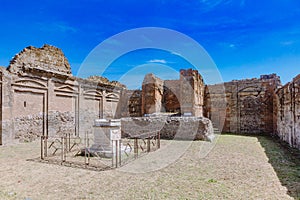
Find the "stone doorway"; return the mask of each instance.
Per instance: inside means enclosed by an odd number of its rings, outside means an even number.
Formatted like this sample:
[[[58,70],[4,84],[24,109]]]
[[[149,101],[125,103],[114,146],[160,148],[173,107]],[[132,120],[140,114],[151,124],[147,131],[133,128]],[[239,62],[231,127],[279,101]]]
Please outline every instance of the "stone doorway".
[[[258,97],[253,96],[249,96],[241,100],[240,115],[240,131],[243,133],[260,133],[261,129],[260,122],[261,124],[261,117],[260,119],[261,114],[260,105],[260,101],[258,98]]]

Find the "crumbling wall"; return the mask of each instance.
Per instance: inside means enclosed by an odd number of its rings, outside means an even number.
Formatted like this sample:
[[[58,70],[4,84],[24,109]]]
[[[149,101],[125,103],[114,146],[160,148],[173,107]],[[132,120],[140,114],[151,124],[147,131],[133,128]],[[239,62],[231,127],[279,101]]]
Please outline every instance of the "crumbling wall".
[[[277,96],[274,108],[277,112],[276,116],[277,120],[276,130],[273,132],[279,136],[281,140],[285,141],[293,147],[300,149],[300,75],[296,76],[292,82],[288,83],[276,92]]]
[[[12,73],[21,73],[30,69],[39,69],[54,72],[58,72],[66,74],[71,74],[71,68],[67,59],[64,55],[63,53],[60,49],[53,46],[47,45],[45,45],[41,48],[37,48],[30,46],[24,49],[13,58],[10,62],[10,64],[8,68],[8,71]]]
[[[181,112],[180,101],[180,80],[165,80],[164,82],[163,101],[163,107],[165,111],[166,112],[175,113],[179,113]]]
[[[251,79],[228,82],[223,84],[211,85],[206,87],[205,95],[206,99],[205,104],[205,116],[209,117],[223,132],[225,132],[255,134],[261,134],[265,133],[269,134],[273,133],[273,126],[274,122],[273,111],[273,102],[275,94],[275,90],[281,85],[279,77],[274,74],[270,75],[264,75],[259,78],[261,79]]]
[[[201,76],[198,72],[197,70],[188,69],[186,70],[180,70],[180,96],[181,112],[183,115],[187,114],[191,114],[192,116],[196,116],[198,117],[203,116],[204,94],[204,88],[205,88],[203,80]]]
[[[1,114],[0,143],[7,144],[15,140],[24,141],[31,141],[41,136],[57,136],[66,133],[70,133],[75,136],[83,136],[84,132],[92,127],[96,118],[106,117],[111,118],[115,117],[116,111],[120,96],[120,92],[124,86],[117,82],[109,82],[107,79],[99,77],[93,77],[88,80],[74,77],[72,76],[70,66],[67,60],[61,50],[53,46],[45,45],[42,48],[28,47],[15,56],[7,69],[0,67],[1,79],[0,85],[1,99]]]
[[[156,77],[152,74],[147,74],[144,79],[143,81],[142,90],[142,115],[146,114],[157,113],[161,112],[162,110],[163,87],[163,81],[157,77]]]
[[[135,118],[123,118],[121,122],[121,128],[123,137],[143,135],[148,134],[155,133],[159,131],[161,139],[169,139],[192,140],[212,140],[214,137],[213,127],[211,122],[209,119],[202,117],[139,117]]]
[[[142,114],[141,108],[142,106],[142,91],[140,90],[123,90],[121,93],[120,101],[119,102],[117,112],[117,117],[115,118],[130,117],[140,117]]]
[[[169,80],[163,81],[152,74],[147,74],[144,79],[142,89],[142,115],[162,112],[177,113],[184,115],[200,117],[203,116],[204,94],[204,84],[203,80],[201,76],[197,70],[188,69],[186,70],[180,70],[180,80]]]

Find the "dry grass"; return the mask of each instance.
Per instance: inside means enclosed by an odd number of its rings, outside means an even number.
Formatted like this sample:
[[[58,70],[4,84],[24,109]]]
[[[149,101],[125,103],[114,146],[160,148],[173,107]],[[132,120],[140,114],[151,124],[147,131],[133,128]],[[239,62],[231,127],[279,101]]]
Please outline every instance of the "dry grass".
[[[168,166],[156,171],[144,173],[130,173],[117,170],[110,170],[100,172],[28,161],[25,160],[39,157],[39,143],[31,143],[0,147],[0,199],[115,199],[294,199],[287,195],[287,188],[282,186],[281,179],[273,168],[274,162],[269,161],[270,154],[266,152],[267,148],[275,148],[277,152],[286,153],[271,140],[263,137],[253,137],[226,135],[221,135],[213,149],[206,157],[202,158],[203,147],[210,147],[210,145],[202,141],[194,141],[184,155]],[[294,170],[286,179],[294,179],[289,182],[289,189],[292,185],[297,188],[297,174],[300,170],[297,165],[291,165]],[[187,141],[175,141],[179,144]],[[296,197],[294,193],[290,195]]]

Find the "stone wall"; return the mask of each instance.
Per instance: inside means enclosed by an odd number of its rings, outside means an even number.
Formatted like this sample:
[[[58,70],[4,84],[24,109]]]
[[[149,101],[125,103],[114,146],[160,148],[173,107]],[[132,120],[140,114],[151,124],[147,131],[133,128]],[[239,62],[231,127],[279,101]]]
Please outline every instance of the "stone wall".
[[[196,116],[198,117],[203,116],[204,94],[204,84],[203,80],[201,76],[197,70],[188,69],[186,70],[180,70],[180,80],[162,80],[152,74],[147,74],[144,79],[142,89],[142,97],[141,104],[142,109],[141,117],[145,114],[150,114],[164,112],[181,114],[183,115]]]
[[[128,117],[138,117],[142,115],[142,91],[140,90],[123,90],[121,93],[120,101],[118,105],[118,112],[117,110],[118,115],[117,118]]]
[[[156,77],[152,74],[147,74],[144,79],[143,81],[142,90],[142,106],[141,111],[142,109],[142,115],[146,114],[157,113],[161,112],[162,110],[163,89],[163,81],[157,77]]]
[[[71,74],[71,68],[67,59],[64,55],[62,51],[58,48],[49,45],[45,45],[41,48],[37,48],[30,46],[24,49],[11,60],[8,69],[9,72],[16,73],[20,73],[24,71],[28,71],[30,69],[39,69],[47,71],[63,73],[64,74]]]
[[[7,144],[15,140],[26,141],[31,141],[42,135],[47,136],[58,136],[64,133],[70,133],[76,136],[83,136],[85,131],[89,130],[93,126],[95,118],[114,118],[116,115],[121,91],[125,88],[117,82],[110,82],[106,79],[99,77],[93,77],[90,79],[83,79],[72,76],[70,66],[62,51],[55,47],[46,45],[41,48],[28,47],[15,56],[7,69],[0,67],[1,80],[0,84],[1,100],[1,122],[0,143]]]
[[[277,93],[277,97],[275,100],[274,108],[276,112],[276,116],[277,124],[275,127],[274,133],[278,135],[280,139],[287,142],[293,147],[300,149],[300,75],[296,76],[292,82],[288,83],[281,88],[277,90],[276,95]]]
[[[223,84],[213,85],[207,85],[205,93],[205,111],[204,115],[208,117],[224,132],[255,134],[269,134],[273,133],[273,126],[274,122],[273,111],[273,101],[275,94],[275,90],[281,85],[279,77],[274,74],[270,75],[264,75],[259,78],[261,79],[251,79],[228,82]]]
[[[186,113],[190,113],[193,117],[194,116],[198,117],[203,116],[204,94],[204,90],[205,86],[203,80],[201,76],[197,70],[188,69],[186,70],[180,70],[180,89],[181,97],[180,95],[181,112],[184,116]]]
[[[0,114],[0,145],[12,142],[13,140],[32,141],[41,135],[50,136],[60,135],[67,132],[79,136],[83,136],[86,130],[90,130],[96,118],[140,117],[145,114],[162,113],[177,113],[182,115],[201,116],[188,118],[174,117],[166,117],[166,114],[161,114],[162,117],[136,118],[124,122],[133,126],[127,126],[129,132],[134,132],[134,128],[144,127],[151,122],[149,130],[142,128],[142,132],[157,129],[157,124],[162,124],[161,131],[162,137],[170,139],[175,137],[186,139],[190,137],[192,132],[197,132],[196,139],[201,139],[211,132],[211,122],[205,118],[201,118],[202,114],[212,120],[213,124],[224,132],[253,134],[257,133],[264,134],[275,134],[294,147],[300,148],[300,75],[294,78],[292,82],[281,87],[280,78],[275,74],[263,75],[258,79],[249,79],[229,82],[222,84],[204,86],[203,80],[198,71],[190,69],[180,71],[180,80],[162,80],[151,74],[146,75],[143,83],[142,90],[127,90],[125,86],[115,81],[110,82],[107,78],[93,76],[87,79],[83,79],[72,76],[70,66],[62,51],[55,47],[46,44],[41,48],[27,47],[14,57],[7,68],[0,67]],[[137,122],[139,127],[134,126]]]
[[[165,80],[164,83],[164,88],[162,104],[163,104],[164,112],[176,113],[180,113],[181,112],[180,99],[180,80]]]
[[[133,136],[137,136],[141,134],[154,133],[160,131],[161,139],[170,139],[193,140],[207,140],[211,141],[214,137],[214,134],[212,124],[210,120],[206,118],[202,117],[138,117],[136,118],[123,118],[121,122],[121,126],[123,137]]]

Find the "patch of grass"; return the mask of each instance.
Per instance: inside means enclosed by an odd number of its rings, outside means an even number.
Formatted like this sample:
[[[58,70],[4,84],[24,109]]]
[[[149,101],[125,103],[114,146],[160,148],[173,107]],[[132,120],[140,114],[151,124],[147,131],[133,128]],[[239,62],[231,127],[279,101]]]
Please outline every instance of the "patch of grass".
[[[209,179],[208,182],[211,183],[217,183],[217,180],[213,179]]]

